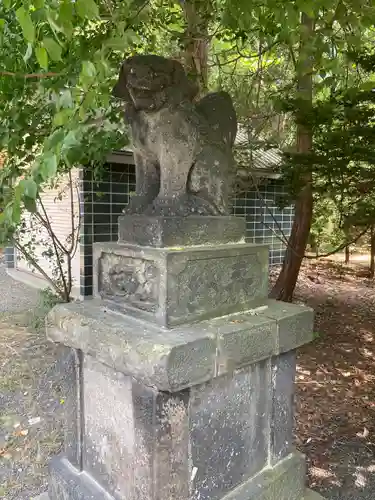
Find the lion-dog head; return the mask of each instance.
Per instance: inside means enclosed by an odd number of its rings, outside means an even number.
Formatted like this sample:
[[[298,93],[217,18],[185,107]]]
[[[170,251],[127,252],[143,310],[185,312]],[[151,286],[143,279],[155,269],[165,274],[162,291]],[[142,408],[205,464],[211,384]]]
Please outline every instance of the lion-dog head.
[[[136,55],[125,60],[122,65],[120,72],[118,81],[112,91],[113,95],[132,105],[135,109],[151,112],[156,111],[169,104],[173,104],[177,105],[181,102],[187,100],[192,101],[196,95],[198,90],[194,84],[189,80],[182,66],[178,61],[169,59],[155,55]]]

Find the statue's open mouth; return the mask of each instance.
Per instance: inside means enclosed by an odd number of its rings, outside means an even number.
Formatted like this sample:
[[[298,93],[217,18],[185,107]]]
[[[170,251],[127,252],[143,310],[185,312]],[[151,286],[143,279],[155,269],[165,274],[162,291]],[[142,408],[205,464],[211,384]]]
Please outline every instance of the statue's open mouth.
[[[144,87],[139,87],[135,88],[131,86],[128,86],[128,91],[131,98],[135,107],[137,108],[141,107],[146,108],[154,108],[154,92],[148,88]]]

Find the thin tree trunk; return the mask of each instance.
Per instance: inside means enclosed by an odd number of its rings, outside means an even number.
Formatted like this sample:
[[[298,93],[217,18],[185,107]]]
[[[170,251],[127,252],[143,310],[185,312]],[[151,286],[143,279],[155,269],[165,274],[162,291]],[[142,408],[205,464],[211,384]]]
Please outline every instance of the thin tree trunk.
[[[210,6],[211,2],[208,0],[180,0],[184,13],[186,24],[186,29],[183,38],[183,44],[184,48],[183,57],[185,68],[189,76],[198,86],[200,95],[206,93],[208,86],[208,56],[209,44],[208,29]]]
[[[373,225],[372,224],[370,233],[371,235],[371,246],[370,265],[370,277],[373,278],[374,278],[375,274],[375,226]]]
[[[345,264],[349,264],[350,260],[350,244],[349,244],[345,246]],[[344,234],[346,241],[349,241],[350,239],[350,227],[346,224],[345,223],[344,230]]]
[[[299,273],[305,253],[311,226],[313,210],[312,177],[311,173],[307,173],[304,179],[304,186],[296,200],[294,221],[292,227],[291,233],[286,251],[282,268],[278,278],[271,292],[270,296],[279,300],[287,302],[292,301],[293,296]],[[314,30],[314,20],[303,12],[301,19],[301,38],[298,71],[298,88],[300,97],[306,100],[310,106],[312,102],[312,74],[313,62],[309,47]],[[298,125],[297,130],[297,152],[302,153],[308,153],[312,147],[312,131],[306,127]]]
[[[345,264],[349,264],[350,260],[350,247],[348,244],[345,248]]]

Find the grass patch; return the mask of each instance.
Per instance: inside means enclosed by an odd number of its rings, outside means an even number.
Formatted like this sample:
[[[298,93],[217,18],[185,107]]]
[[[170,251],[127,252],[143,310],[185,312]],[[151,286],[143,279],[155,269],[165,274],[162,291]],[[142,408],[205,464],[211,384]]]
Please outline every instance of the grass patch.
[[[44,330],[45,324],[45,319],[50,310],[56,305],[62,301],[48,288],[41,291],[39,295],[39,300],[29,319],[28,326],[34,331],[40,332],[38,331]]]

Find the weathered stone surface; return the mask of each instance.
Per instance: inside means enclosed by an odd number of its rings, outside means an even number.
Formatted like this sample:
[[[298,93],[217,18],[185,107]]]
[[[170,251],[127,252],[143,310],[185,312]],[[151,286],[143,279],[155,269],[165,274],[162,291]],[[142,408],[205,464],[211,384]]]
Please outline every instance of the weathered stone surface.
[[[196,247],[159,249],[146,247],[139,247],[116,244],[95,244],[94,261],[98,264],[94,271],[94,284],[95,294],[103,299],[112,307],[131,315],[169,327],[175,325],[212,318],[245,310],[258,300],[265,299],[267,295],[268,279],[268,250],[266,246],[247,244],[220,245],[215,248],[209,247]]]
[[[161,278],[163,271],[163,266],[158,262],[148,258],[137,257],[130,255],[116,255],[112,253],[103,253],[99,261],[98,289],[99,293],[104,299],[108,299],[119,307],[124,309],[127,306],[139,311],[139,316],[144,316],[148,318],[158,317],[162,315],[162,305],[160,298],[160,294],[165,290],[161,290],[162,283]]]
[[[222,318],[211,321],[211,326],[217,328],[218,348],[218,353],[217,370],[218,374],[230,372],[234,369],[249,365],[261,360],[271,357],[277,351],[277,324],[275,320],[271,319],[263,314],[253,315],[245,313]]]
[[[191,393],[190,422],[192,464],[196,471],[192,487],[192,500],[217,500],[262,469],[268,461],[268,426],[269,416],[268,411],[269,391],[269,371],[268,362],[266,361],[226,376],[220,377],[209,383],[193,388]]]
[[[159,393],[156,398],[155,433],[156,440],[155,445],[154,463],[155,491],[154,495],[155,499],[181,500],[190,500],[191,454],[191,446],[189,432],[189,419],[190,415],[189,390],[185,390],[174,394],[164,393]]]
[[[234,216],[218,216],[214,217],[204,216],[172,217],[167,217],[147,216],[134,214],[128,215],[120,216],[118,220],[119,228],[119,243],[128,243],[145,246],[156,247],[168,247],[200,245],[214,245],[230,243],[236,243],[244,241],[244,237],[246,229],[246,222],[245,218]]]
[[[61,376],[59,380],[61,396],[64,401],[62,418],[64,422],[64,451],[65,455],[68,459],[75,467],[79,468],[81,463],[81,445],[80,422],[81,413],[80,412],[80,392],[81,388],[80,373],[80,366],[79,353],[74,349],[66,348],[60,351],[60,356],[63,357],[62,365],[60,369]]]
[[[240,485],[226,496],[224,500],[303,500],[305,492],[305,460],[303,455],[296,452],[287,457],[272,468],[266,468],[250,479]]]
[[[125,498],[129,500],[150,500],[154,498],[167,498],[171,500],[190,500],[189,480],[191,467],[189,437],[189,390],[172,394],[157,391],[105,366],[86,355],[84,359],[84,454],[83,469],[109,493],[116,498]]]
[[[319,494],[314,491],[308,489],[306,492],[306,493],[303,500],[324,500],[324,498]]]
[[[279,338],[280,326],[276,318],[280,306],[274,301],[268,301],[268,305],[250,310],[243,314],[235,314],[219,319],[202,322],[194,325],[177,327],[169,330],[108,310],[101,302],[93,300],[89,302],[57,305],[49,314],[47,324],[47,334],[50,340],[81,350],[107,365],[148,385],[157,387],[161,390],[175,391],[201,383],[226,373],[230,373],[235,369],[279,354]],[[284,317],[288,310],[298,314],[299,307],[289,304],[283,304]],[[295,332],[291,331],[292,340],[289,344],[291,351],[296,340]],[[276,314],[272,313],[276,306]]]
[[[79,473],[64,457],[59,456],[52,459],[49,465],[49,500],[114,500],[112,496],[107,493],[91,476],[84,472]]]
[[[273,301],[249,311],[170,330],[110,311],[95,301],[57,305],[49,314],[47,324],[48,337],[83,351],[81,406],[84,410],[83,427],[83,473],[79,474],[66,460],[51,471],[51,500],[95,500],[101,498],[140,500],[249,500],[302,500],[305,493],[304,483],[305,479],[304,461],[299,454],[287,455],[291,452],[292,392],[295,361],[293,352],[276,357],[279,346],[279,310]],[[284,304],[280,321],[287,315],[290,304]],[[103,496],[104,489],[110,497]]]
[[[91,355],[106,365],[135,378],[150,386],[157,387],[161,390],[174,391],[209,380],[215,376],[216,339],[214,331],[209,329],[209,324],[178,330],[169,330],[153,327],[135,319],[110,312],[98,302],[94,301],[80,303],[60,304],[51,311],[47,319],[47,335],[50,340],[79,349]]]
[[[136,431],[133,407],[132,378],[110,369],[97,362],[91,356],[85,355],[84,360],[84,403],[85,409],[84,470],[88,471],[111,495],[119,494],[129,500],[148,500],[152,494],[152,456],[145,445],[143,433],[139,434],[136,439]]]
[[[314,491],[307,489],[305,495],[301,500],[324,500],[324,498],[319,494]],[[39,496],[32,499],[33,500],[50,500],[48,495],[49,494],[45,493],[40,495]]]
[[[296,368],[296,354],[294,350],[273,358],[271,367],[272,377],[272,401],[271,424],[270,447],[270,459],[271,465],[274,465],[291,453],[292,449],[293,434],[294,396],[295,387],[294,383]]]
[[[305,306],[293,304],[288,304],[278,301],[270,300],[265,303],[269,306],[266,315],[271,318],[277,320],[279,333],[278,335],[279,339],[278,341],[279,345],[278,352],[285,352],[299,347],[312,341],[313,337],[314,310]]]
[[[137,500],[149,500],[153,498],[154,484],[154,456],[156,443],[155,440],[155,414],[157,391],[151,388],[146,386],[132,378],[132,397],[133,419],[134,426],[133,429],[133,434],[136,445],[135,455],[136,457],[135,461],[139,466],[134,469],[134,498]]]
[[[31,499],[29,500],[49,500],[49,497],[47,492],[41,494],[36,497],[31,497]]]
[[[227,215],[229,211],[229,197],[231,193],[231,179],[234,172],[234,161],[232,151],[237,129],[237,120],[231,97],[225,92],[211,93],[197,102],[193,99],[199,90],[187,76],[181,64],[177,61],[154,55],[137,55],[127,59],[122,66],[118,81],[113,90],[114,95],[125,101],[125,117],[131,129],[136,171],[136,195],[132,197],[127,210],[131,213],[152,213],[160,215],[174,215],[185,216],[189,214],[216,215]]]

